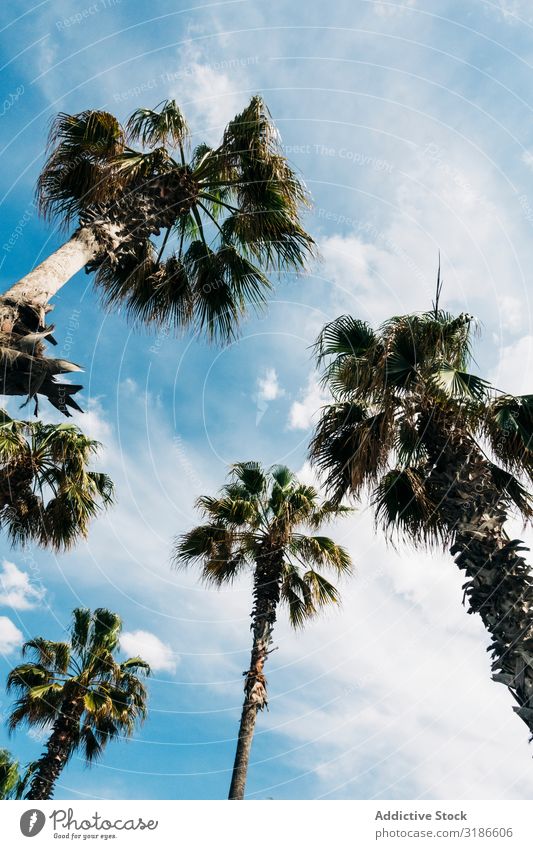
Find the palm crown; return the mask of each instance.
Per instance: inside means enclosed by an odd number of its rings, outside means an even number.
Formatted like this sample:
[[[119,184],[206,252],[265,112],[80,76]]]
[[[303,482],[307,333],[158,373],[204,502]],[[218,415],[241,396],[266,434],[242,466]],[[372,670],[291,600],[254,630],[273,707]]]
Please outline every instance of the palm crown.
[[[317,570],[326,568],[340,574],[349,572],[351,563],[348,552],[328,537],[301,533],[303,529],[318,529],[323,523],[349,512],[348,508],[320,501],[317,491],[311,486],[301,483],[287,467],[277,465],[266,471],[257,462],[247,462],[233,465],[229,482],[216,497],[202,496],[197,501],[197,506],[207,519],[207,523],[194,528],[176,541],[174,559],[178,566],[200,562],[202,578],[217,587],[230,582],[247,569],[255,570],[256,566],[272,556],[277,562],[274,579],[279,586],[280,600],[288,609],[292,626],[300,626],[326,604],[338,602],[338,590]]]
[[[99,220],[115,222],[120,240],[102,245],[103,251],[95,262],[97,284],[102,287],[107,303],[124,304],[131,315],[147,322],[161,322],[205,331],[210,338],[230,338],[248,306],[259,307],[264,304],[271,285],[266,275],[271,270],[302,270],[315,245],[300,223],[300,211],[308,204],[306,189],[283,157],[277,132],[262,99],[257,96],[227,125],[218,148],[200,144],[191,151],[189,129],[179,108],[174,100],[164,101],[155,109],[138,109],[123,126],[108,112],[88,111],[73,115],[59,114],[50,134],[50,154],[39,181],[38,196],[41,212],[58,216],[65,224],[77,218],[84,224],[98,225]],[[159,251],[150,237],[165,232]]]
[[[497,391],[487,381],[467,371],[471,358],[471,345],[475,323],[470,315],[455,316],[438,309],[426,313],[394,317],[375,332],[364,322],[345,315],[326,325],[317,342],[318,361],[324,366],[324,382],[333,394],[333,402],[324,408],[311,447],[311,455],[324,474],[327,488],[336,503],[347,494],[359,494],[367,486],[373,491],[378,513],[386,526],[404,529],[410,539],[440,543],[449,541],[451,535],[431,489],[432,477],[429,472],[439,464],[433,439],[438,428],[450,441],[458,435],[487,457],[491,473],[506,502],[517,507],[526,517],[531,515],[530,499],[520,477],[533,475],[533,396],[510,396]]]
[[[13,543],[25,543],[30,541],[59,550],[71,547],[80,537],[87,534],[90,521],[100,510],[112,501],[113,484],[106,474],[89,470],[88,465],[100,447],[98,442],[85,436],[76,426],[64,424],[56,425],[14,420],[0,410],[0,528],[5,529]]]
[[[68,758],[79,748],[88,762],[100,756],[108,741],[118,736],[129,737],[138,723],[146,717],[146,689],[140,677],[150,673],[149,665],[138,656],[121,662],[115,659],[122,624],[119,616],[103,608],[94,611],[78,608],[74,611],[70,639],[66,642],[56,642],[40,637],[27,641],[23,647],[23,654],[31,659],[11,669],[8,678],[8,691],[14,691],[18,697],[9,719],[9,726],[12,731],[25,722],[28,726],[46,729],[63,720],[71,720],[72,704],[79,703],[73,739],[68,740]],[[39,761],[32,765],[34,770],[39,768]]]

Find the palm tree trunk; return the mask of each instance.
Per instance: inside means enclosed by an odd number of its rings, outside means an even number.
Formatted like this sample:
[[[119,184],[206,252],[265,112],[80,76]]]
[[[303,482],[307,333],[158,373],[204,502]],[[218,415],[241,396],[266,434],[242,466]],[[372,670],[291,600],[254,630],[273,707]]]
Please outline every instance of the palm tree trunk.
[[[31,781],[30,788],[26,798],[33,800],[44,800],[52,798],[55,784],[61,772],[67,763],[74,749],[79,733],[80,722],[84,708],[84,698],[77,688],[63,699],[60,713],[54,724],[52,732],[44,752],[36,763],[36,767]]]
[[[99,240],[95,236],[90,227],[82,227],[64,244],[41,263],[4,293],[3,298],[23,304],[30,304],[38,308],[44,308],[52,297],[78,272],[90,262],[95,259],[101,249]]]
[[[469,444],[450,428],[445,432],[433,432],[430,462],[435,466],[429,477],[431,486],[440,503],[439,510],[453,534],[453,544],[450,550],[459,568],[465,572],[464,598],[468,599],[469,613],[478,613],[492,638],[489,650],[491,654],[493,679],[506,685],[518,703],[513,709],[524,720],[533,736],[533,583],[530,569],[521,553],[528,550],[520,540],[509,540],[504,527],[508,517],[505,501],[505,494],[495,482],[491,467],[476,446]]]
[[[280,598],[280,586],[281,566],[278,552],[266,552],[257,562],[254,579],[254,605],[252,613],[252,623],[253,643],[249,668],[245,673],[245,697],[241,716],[237,746],[229,794],[229,800],[243,800],[257,713],[267,707],[267,683],[264,673],[264,666],[270,651],[273,629],[276,619],[277,606]]]

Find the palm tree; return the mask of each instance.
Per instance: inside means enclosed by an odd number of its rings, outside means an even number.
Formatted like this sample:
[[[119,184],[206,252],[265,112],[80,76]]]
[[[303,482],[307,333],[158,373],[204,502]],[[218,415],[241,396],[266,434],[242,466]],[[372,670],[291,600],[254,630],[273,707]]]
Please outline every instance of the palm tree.
[[[59,114],[51,128],[48,157],[38,183],[38,204],[43,215],[57,217],[65,227],[78,223],[72,237],[45,261],[9,289],[0,300],[0,352],[4,394],[46,394],[46,385],[39,381],[43,370],[48,376],[77,367],[62,361],[44,359],[44,341],[53,341],[52,328],[44,323],[50,300],[78,270],[96,271],[95,281],[108,306],[124,305],[129,314],[140,321],[202,331],[211,339],[226,340],[234,335],[249,306],[264,307],[270,289],[269,272],[303,270],[315,244],[301,225],[301,212],[308,204],[307,190],[283,156],[279,135],[261,98],[255,95],[245,109],[228,124],[217,148],[199,144],[191,152],[188,125],[174,100],[163,101],[155,110],[137,109],[123,128],[111,113],[90,110],[75,115]],[[160,246],[152,238],[164,232]]]
[[[0,800],[10,799],[15,796],[17,786],[20,780],[19,771],[19,764],[12,757],[10,753],[7,749],[0,749]]]
[[[324,327],[317,344],[318,362],[325,367],[324,380],[334,399],[323,410],[311,446],[311,457],[324,475],[326,490],[335,504],[348,495],[358,497],[369,488],[378,522],[390,533],[398,532],[415,545],[448,547],[466,578],[464,589],[470,613],[479,613],[490,635],[493,679],[507,685],[518,704],[514,709],[533,734],[533,586],[530,571],[521,553],[527,550],[519,540],[508,538],[505,527],[511,511],[517,511],[526,519],[532,518],[532,504],[521,475],[533,476],[533,395],[514,397],[497,391],[486,381],[468,371],[475,323],[470,315],[454,316],[438,308],[438,300],[432,312],[394,317],[374,332],[367,324],[345,314]]]
[[[291,625],[301,627],[325,605],[339,602],[338,591],[316,568],[329,568],[340,574],[349,572],[351,564],[348,552],[328,537],[302,534],[301,529],[317,529],[324,522],[350,511],[320,500],[315,488],[299,482],[287,467],[277,466],[265,471],[257,462],[244,462],[232,466],[229,482],[216,497],[201,496],[195,504],[208,521],[176,539],[173,562],[178,566],[200,565],[202,580],[217,587],[230,583],[243,571],[252,570],[254,607],[251,612],[253,641],[250,664],[245,674],[244,699],[229,799],[243,799],[250,754],[257,713],[267,707],[267,685],[264,668],[270,649],[279,603],[286,605]]]
[[[18,697],[9,718],[9,727],[12,731],[22,724],[51,731],[45,750],[32,766],[27,799],[51,799],[59,775],[75,752],[81,750],[88,765],[100,756],[108,742],[118,737],[129,737],[147,714],[147,691],[139,676],[151,673],[148,664],[138,656],[119,663],[114,655],[118,648],[122,624],[119,615],[102,608],[92,611],[78,607],[74,613],[69,642],[54,642],[39,636],[25,643],[22,650],[23,656],[30,655],[30,660],[14,668],[8,675],[8,691],[15,691]]]
[[[98,442],[85,436],[76,426],[66,424],[58,425],[13,420],[4,411],[0,411],[0,529],[5,530],[13,544],[23,544],[31,541],[58,550],[69,549],[79,538],[87,535],[90,521],[103,507],[107,507],[113,500],[113,483],[106,474],[89,470],[88,465],[100,446]]]

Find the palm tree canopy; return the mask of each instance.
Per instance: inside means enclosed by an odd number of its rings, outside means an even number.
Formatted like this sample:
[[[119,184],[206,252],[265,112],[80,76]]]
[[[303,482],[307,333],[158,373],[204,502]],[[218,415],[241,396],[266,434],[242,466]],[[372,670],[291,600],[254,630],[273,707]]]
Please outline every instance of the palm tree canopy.
[[[102,607],[93,611],[78,607],[73,613],[73,619],[68,642],[54,642],[39,636],[23,644],[22,652],[27,661],[13,668],[8,676],[7,689],[18,696],[9,718],[9,727],[12,731],[25,722],[28,726],[46,728],[50,727],[61,713],[63,702],[67,694],[75,688],[83,694],[83,711],[79,727],[79,738],[74,741],[76,747],[81,747],[88,762],[98,757],[109,740],[119,736],[130,737],[138,723],[146,717],[147,692],[141,678],[150,674],[150,666],[138,656],[121,662],[116,660],[115,653],[118,649],[122,624],[118,615]]]
[[[123,127],[112,114],[102,111],[86,111],[75,115],[59,114],[51,127],[48,157],[38,184],[38,201],[42,214],[58,217],[65,226],[77,218],[82,223],[97,223],[103,215],[122,229],[127,220],[128,235],[117,248],[107,245],[95,264],[96,280],[108,304],[124,304],[129,313],[140,320],[193,328],[213,339],[230,339],[248,308],[264,306],[270,290],[269,271],[302,271],[314,250],[314,242],[301,225],[300,214],[309,203],[306,189],[283,155],[279,135],[261,98],[257,96],[228,125],[217,148],[201,144],[192,148],[186,121],[174,99],[162,102],[154,109],[137,109]],[[166,238],[158,251],[151,237],[164,229]]]
[[[107,507],[113,500],[113,483],[106,474],[89,470],[89,464],[100,448],[100,444],[82,433],[76,426],[68,424],[55,425],[15,420],[9,417],[4,411],[0,411],[0,528],[6,530],[13,544],[32,542],[58,550],[70,548],[79,538],[87,535],[90,521],[103,507]]]
[[[506,396],[469,370],[472,359],[472,343],[476,325],[471,315],[463,314],[456,316],[437,308],[429,312],[393,317],[375,331],[366,323],[345,314],[324,327],[316,345],[317,360],[323,368],[323,380],[334,399],[324,408],[311,445],[311,457],[324,475],[326,486],[335,504],[346,495],[359,495],[367,487],[373,494],[378,518],[388,529],[404,531],[406,538],[431,544],[449,543],[450,536],[432,492],[430,470],[437,468],[439,458],[432,455],[432,436],[435,427],[448,434],[458,433],[486,457],[503,499],[529,518],[533,508],[522,478],[533,478],[533,396]]]
[[[280,559],[281,601],[287,606],[291,623],[296,627],[315,614],[326,604],[339,602],[338,591],[318,570],[327,569],[338,575],[349,573],[352,565],[349,553],[327,536],[304,534],[303,530],[318,530],[322,524],[350,512],[349,508],[321,500],[315,488],[303,483],[285,466],[275,466],[266,470],[257,462],[243,462],[232,466],[228,482],[217,496],[201,496],[195,504],[206,518],[206,523],[175,539],[174,562],[178,567],[200,564],[202,579],[218,587],[231,582],[246,569],[254,571],[257,563],[267,553],[278,552]]]

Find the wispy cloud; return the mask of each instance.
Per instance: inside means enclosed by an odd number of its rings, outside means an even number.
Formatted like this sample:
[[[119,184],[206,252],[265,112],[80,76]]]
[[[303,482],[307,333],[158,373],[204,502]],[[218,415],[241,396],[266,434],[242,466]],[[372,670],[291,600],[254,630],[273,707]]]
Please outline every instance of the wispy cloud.
[[[226,59],[218,62],[209,62],[202,50],[191,46],[182,58],[181,66],[176,73],[180,83],[170,83],[171,94],[182,101],[185,92],[186,110],[191,122],[202,137],[212,144],[219,143],[222,132],[227,123],[244,108],[250,96],[246,90],[248,86],[246,79],[246,59]]]
[[[28,573],[18,568],[15,563],[5,560],[2,562],[2,570],[0,573],[0,605],[8,606],[18,610],[29,610],[39,605],[44,598],[46,592],[44,587],[36,585],[31,579]]]
[[[280,385],[277,373],[275,368],[270,367],[265,369],[261,375],[257,378],[256,391],[252,397],[256,404],[256,425],[258,425],[272,402],[282,397],[286,394],[284,389]]]
[[[290,430],[308,430],[316,420],[321,407],[327,402],[329,396],[320,384],[318,376],[314,372],[309,375],[306,387],[300,391],[300,399],[293,402],[289,411],[289,415],[288,426]]]
[[[372,4],[373,11],[380,17],[390,17],[399,14],[415,7],[417,3],[417,0],[375,0]]]

